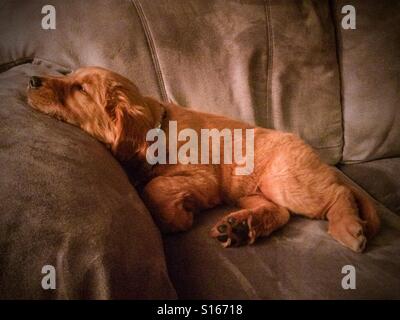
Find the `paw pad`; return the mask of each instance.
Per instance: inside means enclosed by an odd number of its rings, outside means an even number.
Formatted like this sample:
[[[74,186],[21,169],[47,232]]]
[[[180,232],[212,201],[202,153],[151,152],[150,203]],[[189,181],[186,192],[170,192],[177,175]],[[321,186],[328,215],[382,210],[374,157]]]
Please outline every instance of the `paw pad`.
[[[250,229],[247,220],[240,221],[234,217],[229,217],[228,219],[221,222],[214,228],[212,232],[212,236],[216,238],[220,242],[222,243],[224,247],[234,246],[238,246],[249,243],[250,238],[249,237],[249,231]]]

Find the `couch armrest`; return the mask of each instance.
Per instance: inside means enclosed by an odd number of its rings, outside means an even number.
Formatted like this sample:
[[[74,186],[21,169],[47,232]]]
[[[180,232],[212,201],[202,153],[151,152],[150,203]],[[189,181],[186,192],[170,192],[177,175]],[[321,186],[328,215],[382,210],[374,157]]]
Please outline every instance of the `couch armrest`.
[[[166,269],[161,237],[148,212],[120,166],[103,145],[73,126],[60,122],[33,110],[26,105],[25,89],[30,75],[53,72],[57,69],[34,60],[34,64],[20,65],[0,74],[0,173],[0,275],[0,298],[67,299],[96,298],[101,299],[126,298],[148,299],[176,297]],[[44,290],[41,285],[44,275],[41,270],[46,264],[55,267],[56,290]]]

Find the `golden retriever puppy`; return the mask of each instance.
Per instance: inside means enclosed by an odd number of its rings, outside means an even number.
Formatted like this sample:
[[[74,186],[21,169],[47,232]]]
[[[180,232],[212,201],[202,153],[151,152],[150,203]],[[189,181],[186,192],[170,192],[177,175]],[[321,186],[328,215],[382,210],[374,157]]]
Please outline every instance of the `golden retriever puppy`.
[[[132,82],[120,75],[100,67],[85,67],[66,76],[54,77],[31,77],[28,88],[28,102],[33,108],[79,127],[106,145],[120,162],[133,171],[142,183],[141,195],[161,230],[165,232],[175,232],[188,230],[192,226],[194,213],[224,203],[234,204],[241,209],[226,216],[213,227],[210,233],[225,247],[253,243],[258,237],[267,236],[288,222],[291,214],[298,214],[311,218],[329,220],[328,232],[343,245],[357,252],[364,251],[367,237],[371,237],[377,233],[380,223],[374,204],[360,191],[343,182],[332,168],[322,162],[310,146],[292,134],[257,127],[221,116],[197,112],[172,104],[159,102],[149,97],[142,96],[138,89]],[[166,133],[162,136],[169,158],[175,150],[184,146],[187,138],[171,140],[171,122],[176,125],[177,133],[189,128],[189,133],[202,137],[204,129],[228,130],[228,135],[224,135],[224,143],[231,138],[237,140],[230,132],[253,133],[252,150],[244,150],[243,143],[240,147],[245,159],[253,158],[254,164],[246,174],[239,174],[237,169],[243,167],[243,162],[214,162],[211,156],[200,163],[200,154],[190,155],[192,161],[181,162],[174,160],[164,163],[151,163],[148,151],[157,140],[149,141],[148,134],[153,129],[162,130]],[[218,152],[225,157],[230,151],[221,143]],[[197,141],[195,145],[203,145],[204,141]]]

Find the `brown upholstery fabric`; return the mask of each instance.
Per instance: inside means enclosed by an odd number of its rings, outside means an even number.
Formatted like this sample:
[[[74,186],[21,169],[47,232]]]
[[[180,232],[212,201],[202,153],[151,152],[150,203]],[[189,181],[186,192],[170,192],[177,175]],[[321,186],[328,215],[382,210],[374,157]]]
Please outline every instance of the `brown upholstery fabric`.
[[[389,158],[362,163],[342,165],[339,167],[345,174],[357,183],[376,199],[394,212],[400,215],[400,158]]]
[[[170,282],[166,269],[160,234],[122,169],[105,147],[78,129],[37,112],[27,106],[25,91],[30,76],[46,72],[55,73],[63,68],[40,65],[25,64],[0,74],[0,249],[0,299],[18,298],[29,299],[96,299],[129,298],[141,299],[176,298],[175,292]],[[42,290],[41,283],[44,276],[41,272],[44,265],[53,265],[56,269],[56,290]]]
[[[297,217],[292,217],[289,224],[269,237],[261,240],[251,246],[225,249],[208,235],[210,228],[223,216],[236,209],[230,208],[222,208],[201,213],[196,218],[195,227],[188,233],[165,237],[165,247],[170,275],[180,298],[205,299],[400,299],[400,259],[400,247],[398,242],[400,235],[400,218],[382,205],[379,205],[379,212],[383,221],[382,232],[370,242],[366,252],[358,254],[346,249],[327,234],[327,222]],[[340,284],[344,276],[341,272],[344,265],[353,265],[356,270],[356,290],[344,290]]]
[[[345,143],[343,153],[343,161],[349,163],[396,156],[400,156],[400,31],[400,2],[389,0],[366,0],[350,1],[336,1],[337,24],[339,35],[342,77],[343,110]],[[357,30],[343,30],[340,26],[342,15],[340,11],[343,5],[352,5],[356,8]]]

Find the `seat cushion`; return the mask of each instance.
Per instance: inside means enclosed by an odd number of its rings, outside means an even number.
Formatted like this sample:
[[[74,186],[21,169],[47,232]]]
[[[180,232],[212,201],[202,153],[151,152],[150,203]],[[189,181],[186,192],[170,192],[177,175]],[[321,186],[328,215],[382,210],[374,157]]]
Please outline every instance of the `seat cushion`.
[[[400,215],[400,158],[390,158],[355,164],[340,165],[339,167],[344,173],[367,191],[372,196],[394,212]]]
[[[400,218],[379,203],[379,212],[382,218],[382,229],[378,236],[369,242],[366,252],[361,254],[352,252],[337,242],[327,234],[327,222],[299,217],[292,217],[288,225],[266,238],[258,240],[254,245],[236,248],[224,248],[216,241],[210,238],[208,233],[212,226],[223,216],[231,212],[235,208],[221,208],[201,213],[196,218],[194,228],[187,233],[165,237],[167,260],[171,278],[180,298],[191,299],[387,299],[400,298]],[[356,290],[344,290],[341,285],[343,277],[342,268],[347,265],[355,266],[356,273]]]
[[[64,69],[34,60],[34,64],[20,65],[0,74],[0,279],[0,299],[104,299],[123,298],[130,299],[175,298],[176,294],[167,273],[160,234],[121,167],[104,146],[77,128],[56,120],[31,109],[26,102],[26,88],[30,76],[45,73],[59,74]],[[56,290],[43,290],[41,283],[43,277],[42,268],[46,265],[54,266],[56,274]]]

